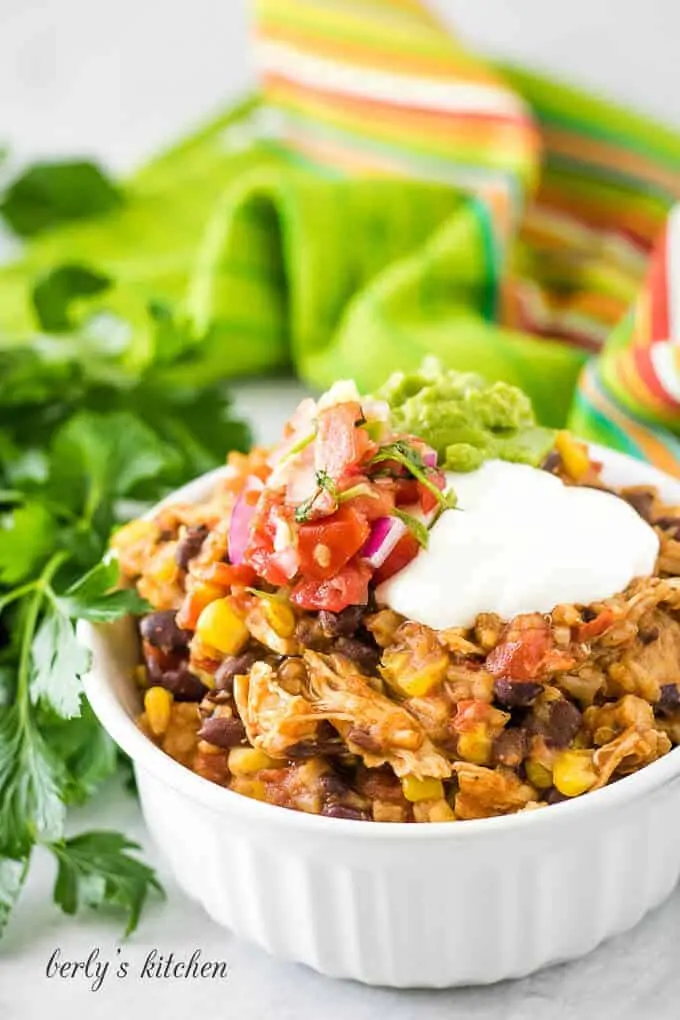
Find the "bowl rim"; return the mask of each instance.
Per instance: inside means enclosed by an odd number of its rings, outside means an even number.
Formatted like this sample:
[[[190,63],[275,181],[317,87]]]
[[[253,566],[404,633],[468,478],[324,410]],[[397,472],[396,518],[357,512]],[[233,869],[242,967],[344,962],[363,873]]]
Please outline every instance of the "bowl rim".
[[[117,625],[128,625],[128,619],[111,624],[93,624],[81,620],[78,625],[78,636],[93,653],[91,670],[83,679],[84,691],[92,708],[105,730],[142,770],[189,799],[216,813],[235,816],[247,823],[279,826],[289,830],[329,837],[347,835],[364,840],[469,840],[500,832],[543,832],[546,826],[561,825],[580,815],[603,813],[652,793],[680,776],[680,746],[638,771],[596,791],[544,808],[488,818],[464,820],[464,824],[367,823],[312,814],[258,801],[210,782],[173,759],[144,735],[122,704],[108,679],[98,667],[99,655],[104,646],[111,646]],[[668,494],[667,498],[680,498],[680,481],[627,455],[595,444],[588,447],[605,466],[634,465],[642,476],[638,484],[655,484]],[[148,511],[145,517],[152,517],[161,507],[178,502],[195,502],[206,494],[214,482],[225,473],[226,467],[221,467],[200,476],[169,495]]]

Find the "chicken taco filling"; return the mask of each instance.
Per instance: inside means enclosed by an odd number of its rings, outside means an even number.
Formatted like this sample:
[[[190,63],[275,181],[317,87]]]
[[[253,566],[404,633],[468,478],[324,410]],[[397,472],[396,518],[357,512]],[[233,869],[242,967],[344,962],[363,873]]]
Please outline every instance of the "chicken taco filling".
[[[537,427],[525,396],[511,387],[427,366],[420,374],[393,377],[377,397],[361,398],[351,383],[337,384],[318,401],[303,400],[275,448],[232,455],[208,499],[197,504],[175,504],[121,529],[112,542],[124,572],[153,609],[139,620],[141,655],[136,678],[143,691],[142,730],[170,756],[210,781],[271,804],[332,817],[390,822],[456,821],[533,809],[587,793],[630,774],[668,752],[680,737],[680,509],[663,505],[651,487],[608,491],[586,448],[569,435]]]

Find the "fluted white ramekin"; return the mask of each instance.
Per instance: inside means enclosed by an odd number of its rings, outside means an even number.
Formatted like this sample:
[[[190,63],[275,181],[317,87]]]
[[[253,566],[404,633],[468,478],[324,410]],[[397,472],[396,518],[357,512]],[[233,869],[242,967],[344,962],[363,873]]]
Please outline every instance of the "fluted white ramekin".
[[[254,801],[204,780],[166,756],[136,728],[139,696],[130,676],[139,652],[132,622],[124,620],[109,626],[81,626],[81,633],[93,652],[93,668],[84,685],[92,707],[106,729],[133,760],[145,819],[181,886],[220,923],[279,957],[304,963],[328,975],[399,987],[438,987],[491,982],[524,975],[546,965],[584,955],[606,938],[630,928],[670,893],[680,875],[680,749],[611,786],[569,802],[518,815],[448,824],[365,823],[303,814]],[[680,502],[680,484],[647,466],[607,450],[595,448],[612,484],[657,484],[668,500]],[[195,481],[174,495],[173,500],[194,501],[208,493],[214,474]]]

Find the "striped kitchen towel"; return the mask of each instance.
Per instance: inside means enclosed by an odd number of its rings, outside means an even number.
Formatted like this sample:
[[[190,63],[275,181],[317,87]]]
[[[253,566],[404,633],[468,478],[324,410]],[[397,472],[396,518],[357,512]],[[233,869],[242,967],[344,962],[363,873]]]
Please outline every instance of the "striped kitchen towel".
[[[32,326],[26,282],[55,261],[88,261],[117,281],[105,295],[106,309],[123,314],[139,331],[138,357],[149,348],[147,305],[150,298],[179,301],[204,349],[203,369],[226,377],[293,368],[316,388],[348,375],[369,391],[393,368],[413,369],[425,354],[435,354],[450,366],[508,380],[528,390],[545,424],[571,424],[578,432],[654,462],[680,477],[680,211],[680,138],[660,126],[580,92],[510,67],[494,65],[469,52],[418,0],[255,0],[254,45],[262,83],[260,100],[224,115],[144,168],[128,182],[126,206],[99,221],[69,225],[35,240],[19,262],[0,272],[0,327],[21,332]]]

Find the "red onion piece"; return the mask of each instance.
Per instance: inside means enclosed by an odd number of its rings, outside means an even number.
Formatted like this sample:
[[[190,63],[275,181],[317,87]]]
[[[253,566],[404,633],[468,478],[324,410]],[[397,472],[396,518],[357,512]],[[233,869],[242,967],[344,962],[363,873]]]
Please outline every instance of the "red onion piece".
[[[380,567],[385,561],[400,540],[407,532],[409,528],[397,517],[380,517],[372,524],[371,533],[361,551],[361,556],[365,558],[368,563],[375,568]]]
[[[432,468],[436,468],[438,459],[437,453],[435,450],[427,449],[422,455],[423,462],[427,467]]]
[[[233,509],[229,527],[228,542],[228,554],[231,563],[238,565],[244,562],[244,554],[249,541],[251,522],[256,510],[256,502],[252,504],[247,495],[254,492],[261,492],[265,484],[254,476],[248,478],[244,487],[237,499]]]

